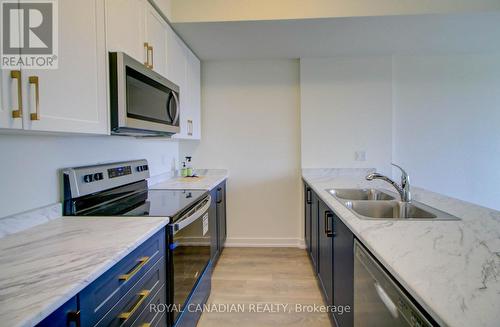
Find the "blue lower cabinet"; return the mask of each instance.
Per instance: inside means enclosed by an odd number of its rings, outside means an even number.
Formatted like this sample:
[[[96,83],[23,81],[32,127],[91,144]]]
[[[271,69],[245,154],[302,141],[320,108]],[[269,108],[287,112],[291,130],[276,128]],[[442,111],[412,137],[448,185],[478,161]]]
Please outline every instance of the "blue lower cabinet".
[[[106,315],[95,324],[96,327],[113,326],[136,326],[135,322],[139,319],[144,310],[150,308],[149,304],[153,301],[158,301],[158,298],[165,303],[166,296],[165,289],[165,272],[166,266],[165,259],[161,257],[141,278],[106,314]],[[91,326],[86,322],[93,320],[88,318],[82,307],[82,326]]]
[[[165,284],[156,294],[132,324],[132,326],[137,326],[144,327],[142,326],[155,327],[162,327],[166,326],[167,322],[166,317],[166,289]]]
[[[333,262],[333,304],[337,307],[341,306],[346,310],[341,314],[334,314],[336,325],[340,327],[354,327],[354,315],[353,311],[354,299],[354,255],[353,251],[354,245],[354,236],[350,229],[342,222],[338,216],[334,215],[334,229]]]
[[[43,327],[75,327],[80,326],[79,321],[79,313],[78,308],[77,297],[75,296],[50,315],[36,326]]]
[[[339,327],[353,327],[354,285],[354,236],[352,232],[332,210],[305,183],[305,201],[306,209],[305,214],[306,242],[307,250],[311,257],[313,266],[317,274],[319,284],[325,304],[335,306],[339,313],[341,309],[343,314],[332,313],[330,316],[332,325]]]
[[[202,309],[207,300],[210,295],[211,289],[212,263],[210,263],[205,269],[203,274],[197,284],[191,295],[188,299],[185,305],[181,314],[178,318],[175,324],[175,327],[195,327],[200,319],[202,313]]]
[[[132,288],[134,288],[148,271],[161,259],[165,257],[165,243],[166,241],[165,230],[163,229],[146,241],[111,268],[91,284],[81,291],[79,295],[82,326],[93,326],[99,322],[114,306],[126,296],[130,294]],[[165,275],[165,267],[163,267],[163,274]],[[165,280],[165,276],[160,279]],[[142,299],[138,295],[136,298]]]

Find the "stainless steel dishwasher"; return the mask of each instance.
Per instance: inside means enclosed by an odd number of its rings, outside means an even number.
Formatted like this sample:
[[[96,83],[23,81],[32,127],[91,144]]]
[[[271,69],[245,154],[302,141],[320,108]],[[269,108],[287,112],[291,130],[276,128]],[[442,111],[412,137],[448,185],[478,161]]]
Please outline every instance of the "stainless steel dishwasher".
[[[359,327],[370,326],[370,327],[423,326],[434,326],[423,313],[404,292],[392,278],[384,270],[362,244],[355,240],[354,249],[355,258],[354,263],[354,326]]]

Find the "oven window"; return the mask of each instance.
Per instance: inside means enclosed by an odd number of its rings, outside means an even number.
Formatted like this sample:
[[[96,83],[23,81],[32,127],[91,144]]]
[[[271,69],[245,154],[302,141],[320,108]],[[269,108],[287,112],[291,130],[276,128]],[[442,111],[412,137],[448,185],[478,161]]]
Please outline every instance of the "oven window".
[[[177,243],[177,247],[173,250],[174,290],[174,303],[180,307],[184,305],[189,295],[208,264],[210,259],[210,233],[205,226],[208,222],[208,213],[194,222],[178,232],[174,235],[173,240]],[[174,311],[174,322],[177,317],[178,313]]]
[[[171,90],[163,85],[137,72],[129,67],[127,67],[127,116],[133,118],[171,125],[174,118],[172,107],[174,106],[174,101]]]

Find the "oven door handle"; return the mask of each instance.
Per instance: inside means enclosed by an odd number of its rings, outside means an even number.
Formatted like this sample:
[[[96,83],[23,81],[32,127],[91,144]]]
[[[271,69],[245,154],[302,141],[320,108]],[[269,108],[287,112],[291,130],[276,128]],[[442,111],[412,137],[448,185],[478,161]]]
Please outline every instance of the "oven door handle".
[[[202,207],[196,209],[196,211],[190,215],[186,217],[171,225],[172,231],[174,234],[186,227],[201,217],[209,208],[211,204],[211,196],[209,195],[201,202],[204,203]]]

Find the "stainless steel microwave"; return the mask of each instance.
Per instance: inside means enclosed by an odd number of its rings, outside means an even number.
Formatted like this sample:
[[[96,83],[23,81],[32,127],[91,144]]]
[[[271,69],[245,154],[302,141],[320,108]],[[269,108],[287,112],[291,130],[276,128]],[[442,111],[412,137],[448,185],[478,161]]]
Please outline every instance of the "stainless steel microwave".
[[[159,74],[122,52],[110,52],[109,57],[110,73],[110,111],[111,133],[117,135],[140,136],[170,136],[180,131],[179,122],[180,107],[179,98],[179,87]]]

